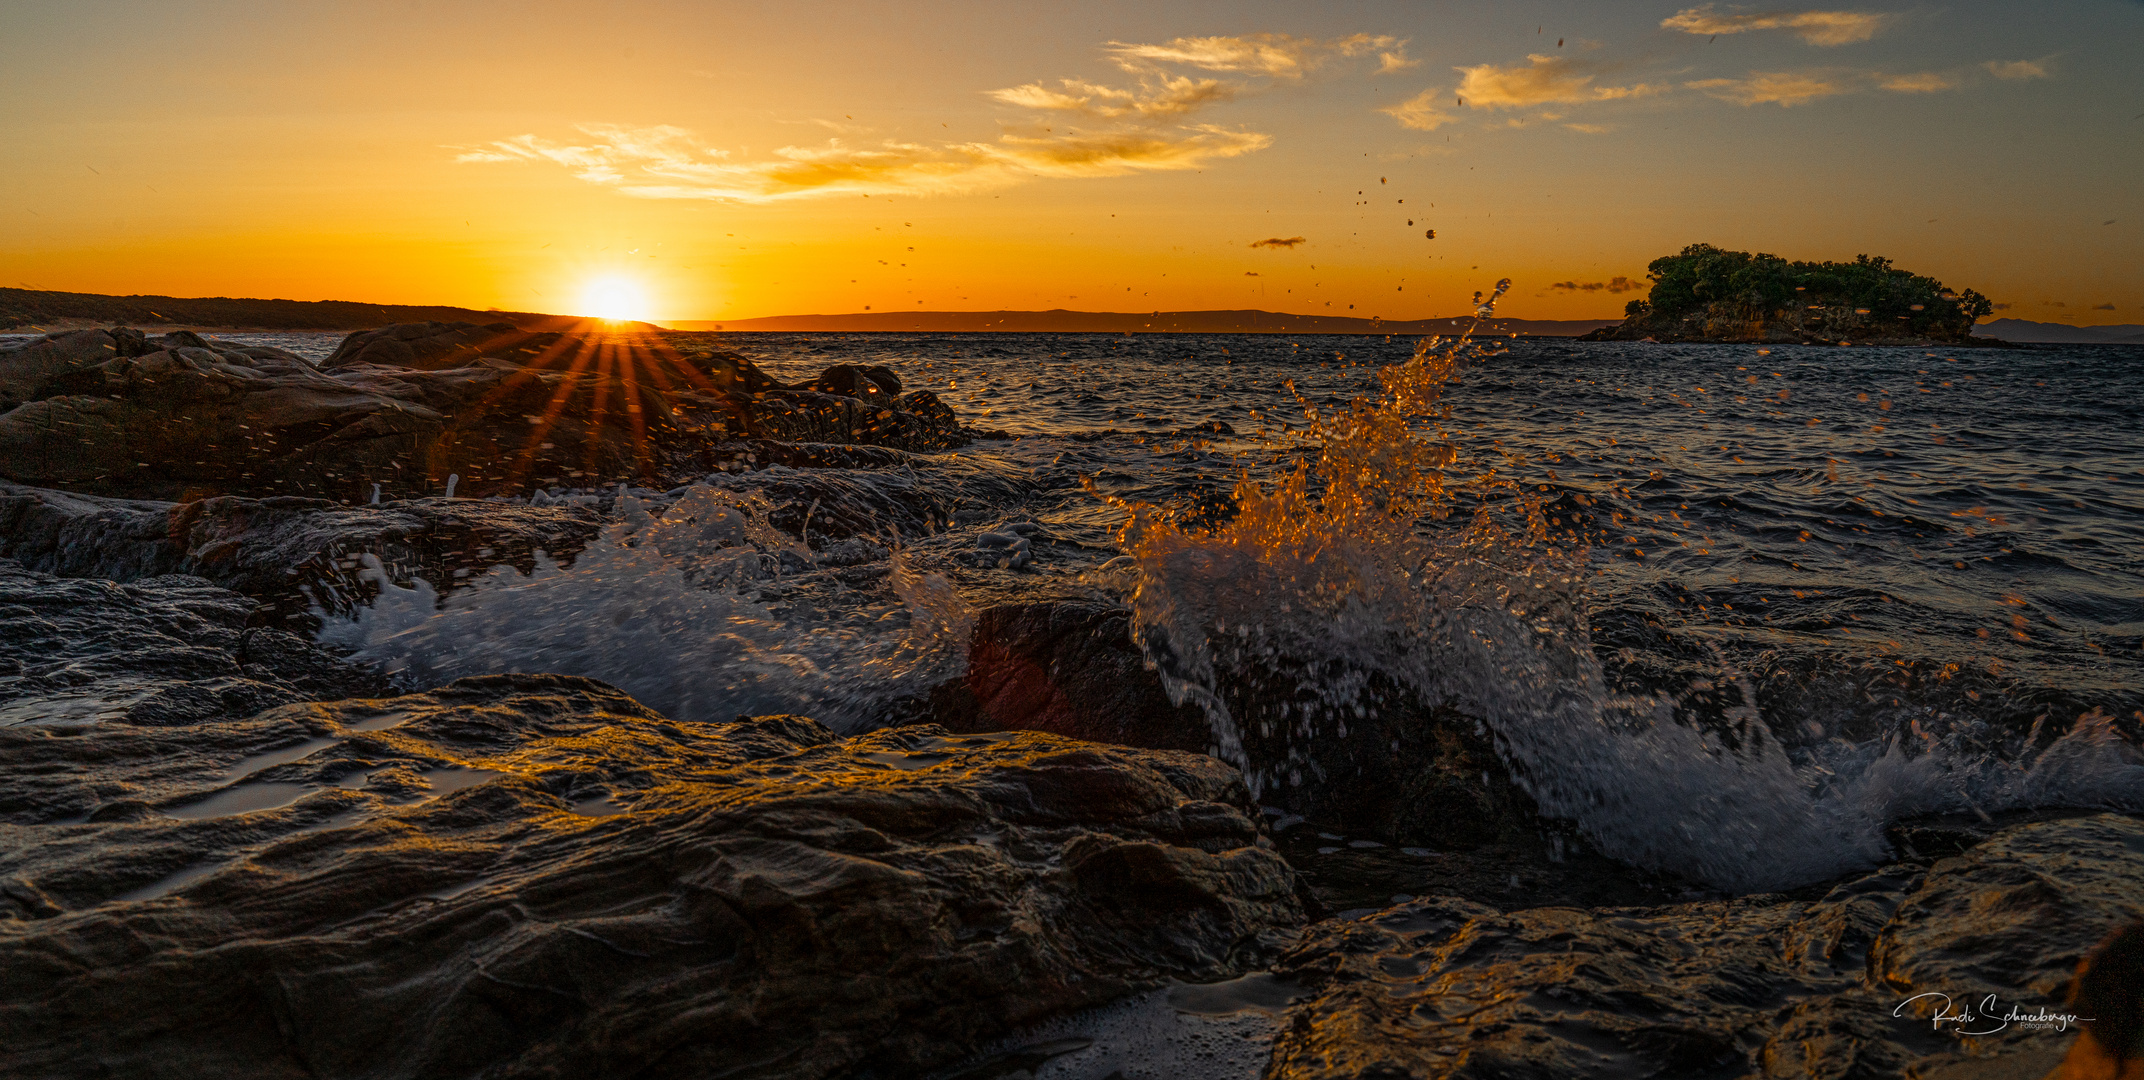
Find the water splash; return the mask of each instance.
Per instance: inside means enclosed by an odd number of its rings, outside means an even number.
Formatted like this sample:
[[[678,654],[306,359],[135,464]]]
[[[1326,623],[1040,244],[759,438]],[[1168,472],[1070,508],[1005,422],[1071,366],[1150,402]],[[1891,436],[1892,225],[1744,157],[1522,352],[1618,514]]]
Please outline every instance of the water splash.
[[[1212,727],[1215,753],[1243,768],[1255,791],[1317,781],[1320,740],[1346,737],[1349,719],[1377,706],[1364,693],[1382,676],[1427,705],[1449,704],[1486,722],[1514,779],[1547,816],[1575,822],[1606,855],[1737,891],[1797,886],[1875,864],[1886,855],[1885,825],[1903,815],[2050,805],[2144,805],[2144,767],[2107,720],[2082,723],[2047,747],[2000,759],[1968,736],[1836,744],[1792,755],[1762,722],[1751,681],[1723,668],[1720,678],[1739,688],[1744,702],[1711,725],[1678,714],[1671,700],[1611,695],[1585,627],[1586,551],[1551,532],[1533,493],[1464,454],[1446,425],[1443,387],[1490,352],[1465,337],[1421,342],[1410,359],[1380,371],[1379,394],[1328,413],[1299,398],[1306,424],[1281,436],[1279,449],[1302,451],[1301,464],[1268,484],[1243,477],[1234,488],[1235,517],[1218,525],[1184,525],[1149,507],[1129,503],[1120,541],[1132,560],[1134,631],[1174,700],[1199,705]],[[1228,705],[1230,683],[1252,681],[1293,672],[1316,701],[1247,737]],[[1487,318],[1508,281],[1478,307]]]
[[[774,506],[760,496],[699,485],[657,517],[638,498],[619,496],[612,523],[567,567],[539,553],[531,575],[500,565],[444,598],[421,578],[406,587],[394,584],[376,559],[365,557],[363,574],[380,592],[347,620],[324,617],[323,641],[353,650],[358,659],[382,665],[413,687],[465,676],[502,672],[554,672],[603,679],[669,716],[721,722],[740,714],[801,713],[841,730],[867,727],[887,701],[957,676],[963,671],[973,615],[942,575],[917,573],[898,547],[888,553],[890,595],[828,615],[803,604],[779,605],[757,596],[755,589],[812,567],[814,552],[766,521]]]

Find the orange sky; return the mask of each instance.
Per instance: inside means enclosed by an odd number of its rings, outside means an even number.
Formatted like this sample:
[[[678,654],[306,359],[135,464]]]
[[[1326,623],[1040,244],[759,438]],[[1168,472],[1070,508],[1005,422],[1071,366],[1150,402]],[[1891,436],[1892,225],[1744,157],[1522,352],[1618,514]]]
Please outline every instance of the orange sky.
[[[654,320],[873,310],[1260,308],[1406,319],[1452,315],[1500,276],[1516,282],[1502,313],[1532,319],[1618,316],[1649,259],[1698,241],[1814,259],[1876,253],[2009,305],[1997,315],[2094,325],[2144,319],[2144,64],[2144,5],[2133,1],[1786,9],[1659,4],[1367,3],[1329,10],[1290,4],[846,4],[326,3],[17,3],[1,48],[1,283],[47,289],[435,303],[586,314],[591,280],[626,279]]]

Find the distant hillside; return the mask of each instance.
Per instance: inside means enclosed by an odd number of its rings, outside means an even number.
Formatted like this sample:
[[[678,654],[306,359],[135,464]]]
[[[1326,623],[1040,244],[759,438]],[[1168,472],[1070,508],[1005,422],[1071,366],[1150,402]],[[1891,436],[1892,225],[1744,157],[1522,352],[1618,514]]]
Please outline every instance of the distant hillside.
[[[89,323],[149,327],[161,325],[278,330],[362,330],[395,323],[428,321],[491,323],[505,321],[527,330],[565,330],[586,321],[577,317],[523,312],[486,311],[446,306],[383,305],[348,301],[308,301],[238,298],[181,298],[147,295],[119,296],[0,288],[0,329],[53,329],[49,324]],[[651,323],[624,324],[640,330],[659,329]]]
[[[1990,337],[2012,342],[2031,343],[2105,344],[2144,344],[2144,324],[2128,324],[2086,327],[2004,318],[1976,325],[1971,332],[1976,336]]]
[[[677,321],[668,325],[677,330],[741,332],[897,332],[958,333],[1003,332],[1028,333],[1261,333],[1395,335],[1452,335],[1464,331],[1477,321],[1469,317],[1406,321],[1278,313],[1252,309],[1139,313],[1052,311],[924,312],[879,312],[797,315],[721,321]],[[1612,320],[1554,321],[1483,319],[1475,333],[1575,336],[1616,322]]]

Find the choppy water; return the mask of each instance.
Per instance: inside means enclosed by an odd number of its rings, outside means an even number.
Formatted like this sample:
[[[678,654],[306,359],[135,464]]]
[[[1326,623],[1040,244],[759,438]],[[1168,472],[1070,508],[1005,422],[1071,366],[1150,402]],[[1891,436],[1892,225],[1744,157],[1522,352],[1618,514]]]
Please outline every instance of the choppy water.
[[[505,568],[448,598],[394,589],[336,637],[429,677],[513,668],[567,671],[612,680],[660,709],[713,716],[783,708],[857,726],[958,668],[969,613],[1004,599],[1104,593],[1131,599],[1171,689],[1208,704],[1223,754],[1234,752],[1221,686],[1239,666],[1349,664],[1485,718],[1544,807],[1578,820],[1607,852],[1741,889],[1814,881],[1881,857],[1883,824],[1904,814],[2054,805],[2144,805],[2144,771],[2134,749],[2144,684],[2144,434],[2130,404],[2144,396],[2144,350],[2108,346],[1958,351],[1503,341],[1461,356],[1439,391],[1444,424],[1381,437],[1364,461],[1449,447],[1440,504],[1450,515],[1394,530],[1379,524],[1397,489],[1365,495],[1353,517],[1328,509],[1333,477],[1313,467],[1296,499],[1237,516],[1239,480],[1274,484],[1316,453],[1273,436],[1391,393],[1380,379],[1415,354],[1414,339],[1207,335],[732,335],[721,338],[781,379],[805,380],[830,363],[882,363],[953,404],[970,424],[1012,432],[910,470],[738,470],[694,491],[619,502],[620,525],[576,564],[521,578]],[[756,529],[778,505],[806,505],[828,535],[874,533],[814,552]],[[1294,783],[1285,760],[1242,762],[1268,788]],[[1514,533],[1524,498],[1538,500],[1544,536]],[[1341,679],[1323,703],[1340,716],[1357,684]],[[1127,511],[1145,510],[1153,526],[1121,537]],[[1315,740],[1321,720],[1305,712],[1299,737]],[[1016,534],[1032,562],[1008,558]]]

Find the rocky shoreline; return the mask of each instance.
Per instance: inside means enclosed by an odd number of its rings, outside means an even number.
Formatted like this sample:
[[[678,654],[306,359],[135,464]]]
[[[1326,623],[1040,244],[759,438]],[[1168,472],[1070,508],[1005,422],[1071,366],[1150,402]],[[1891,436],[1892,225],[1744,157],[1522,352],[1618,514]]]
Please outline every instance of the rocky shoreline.
[[[0,356],[0,969],[21,992],[0,1003],[0,1075],[471,1076],[1010,1077],[1078,1047],[1022,1032],[1150,991],[1264,980],[1246,1005],[1272,1042],[1265,1077],[1608,1075],[2037,1076],[2062,1056],[2067,1036],[2018,1028],[1965,1039],[1902,1002],[1924,992],[2031,1007],[2055,1003],[2078,957],[2115,925],[2144,915],[2144,822],[2088,811],[1898,829],[1892,864],[1786,894],[1726,896],[1607,860],[1532,805],[1481,726],[1443,707],[1400,701],[1315,751],[1319,783],[1268,806],[1207,749],[1203,716],[1172,703],[1130,639],[1125,610],[1088,599],[1013,597],[975,613],[964,670],[868,730],[843,736],[806,717],[665,715],[594,679],[507,673],[414,687],[317,643],[318,623],[394,582],[447,594],[492,566],[571,558],[624,514],[669,514],[694,490],[747,470],[780,468],[798,506],[768,520],[840,573],[886,561],[825,492],[849,469],[917,469],[976,433],[884,369],[835,367],[803,388],[781,387],[739,356],[645,354],[671,385],[544,358],[601,355],[602,343],[435,323],[353,335],[327,364],[179,339],[86,331]],[[130,462],[153,439],[233,439],[182,480]],[[922,526],[960,513],[928,490],[885,488],[872,515]],[[556,405],[555,437],[520,475],[469,447],[529,443],[527,416]],[[1288,699],[1286,678],[1272,673],[1238,706]],[[601,462],[555,492],[543,470]]]
[[[1582,341],[1653,341],[1665,344],[1678,343],[1956,348],[2014,348],[2013,343],[1992,337],[1975,337],[1969,332],[1939,336],[1903,334],[1864,313],[1850,309],[1830,308],[1815,311],[1784,309],[1753,311],[1740,303],[1715,303],[1665,318],[1649,312],[1635,314],[1616,325],[1601,328],[1577,337]]]

